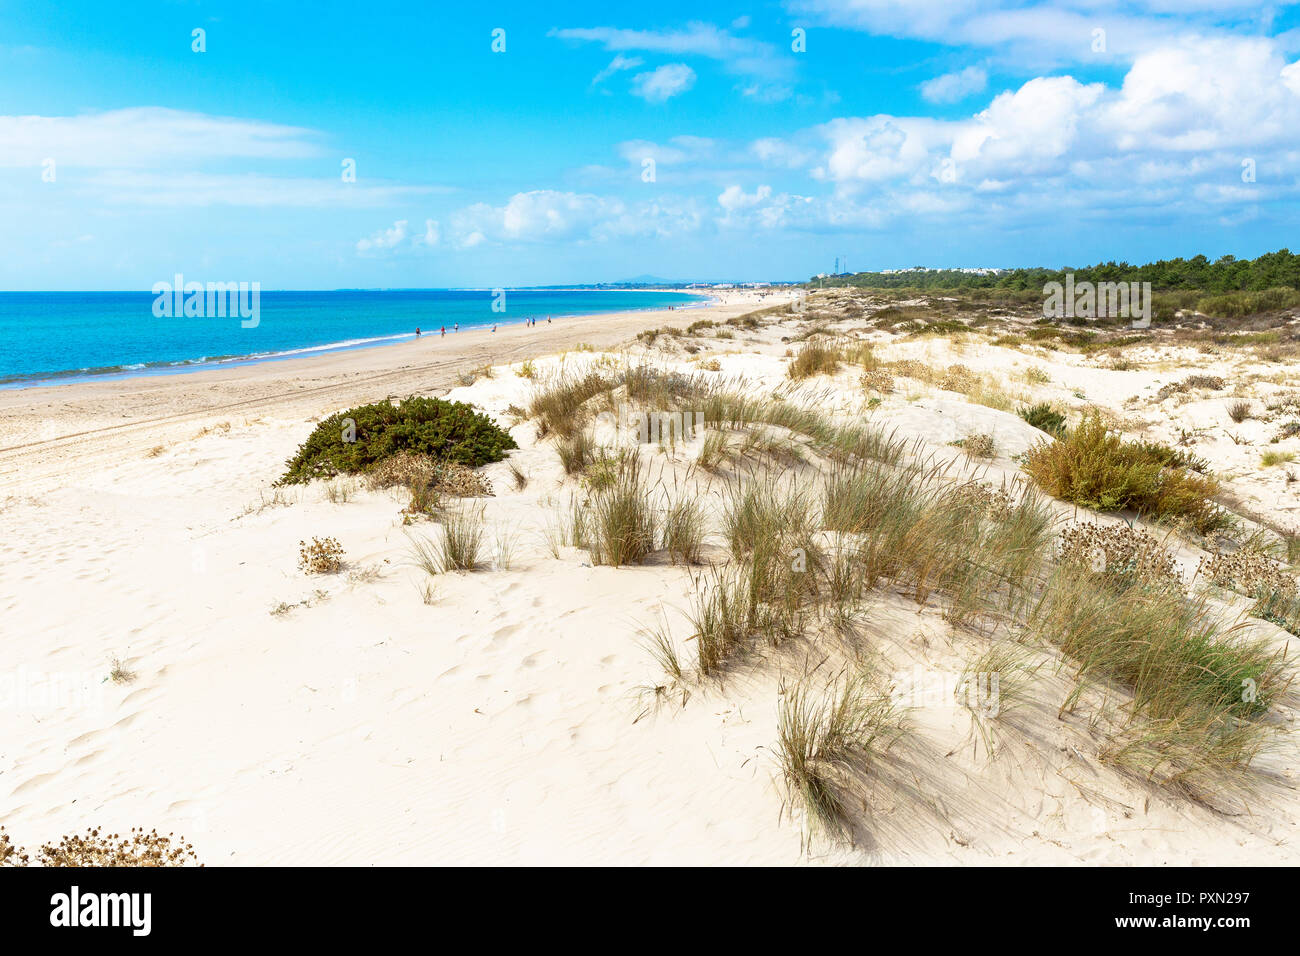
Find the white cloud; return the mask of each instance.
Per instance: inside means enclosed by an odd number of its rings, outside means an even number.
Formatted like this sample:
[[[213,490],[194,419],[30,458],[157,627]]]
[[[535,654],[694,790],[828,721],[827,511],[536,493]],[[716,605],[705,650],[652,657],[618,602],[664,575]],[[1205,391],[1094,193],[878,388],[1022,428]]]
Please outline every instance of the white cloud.
[[[963,175],[1001,175],[1012,171],[1018,175],[1036,174],[1058,167],[1063,157],[1073,153],[1080,128],[1088,119],[1086,111],[1100,100],[1104,91],[1102,84],[1081,84],[1069,76],[1036,78],[1024,84],[1018,91],[1001,93],[970,122],[961,124],[953,138],[950,156]]]
[[[617,53],[613,58],[610,63],[593,77],[591,85],[595,86],[600,84],[611,76],[619,72],[634,69],[643,65],[643,60],[639,57],[627,57]]]
[[[624,160],[638,166],[645,158],[651,158],[659,165],[675,165],[703,160],[709,157],[714,151],[715,143],[712,139],[696,136],[683,135],[672,138],[666,145],[644,140],[631,140],[618,144],[617,151]]]
[[[923,98],[933,103],[955,103],[987,88],[988,79],[986,71],[979,67],[971,66],[960,71],[944,74],[921,83],[919,88]]]
[[[390,251],[403,243],[408,238],[408,220],[398,220],[390,227],[372,234],[369,238],[363,238],[356,243],[357,252],[363,255]]]
[[[772,188],[767,185],[759,186],[753,194],[746,194],[740,185],[730,185],[717,198],[718,203],[727,212],[735,211],[756,206],[769,198],[772,193]]]
[[[453,241],[462,248],[470,248],[487,242],[506,243],[573,242],[599,241],[634,236],[665,236],[696,229],[704,217],[690,200],[679,201],[663,198],[635,203],[593,194],[543,190],[516,193],[501,206],[478,203],[457,211],[450,218]]]
[[[1115,131],[1120,149],[1163,148],[1173,150],[1203,150],[1293,140],[1300,120],[1300,63],[1287,64],[1273,41],[1264,38],[1202,39],[1187,41],[1177,47],[1152,51],[1138,58],[1125,78],[1119,96],[1104,116],[1106,127]]]
[[[936,149],[951,141],[952,125],[924,118],[881,116],[866,118],[839,118],[820,128],[829,147],[822,164],[812,170],[813,177],[843,184],[867,183],[913,177],[930,166]]]
[[[439,223],[435,220],[426,218],[424,233],[411,233],[408,220],[402,219],[394,222],[392,226],[375,232],[370,236],[359,240],[355,246],[357,253],[362,256],[371,257],[402,251],[413,251],[420,247],[428,248],[437,245],[440,239]]]
[[[320,155],[315,132],[303,128],[155,107],[139,107],[73,116],[0,116],[0,166],[38,166],[47,158],[53,158],[59,167],[143,168],[235,158],[270,159],[294,159]]]
[[[618,53],[638,52],[683,57],[701,57],[717,62],[731,75],[746,78],[740,89],[746,95],[767,99],[779,99],[789,95],[788,88],[794,74],[794,58],[777,45],[748,37],[743,37],[709,23],[693,22],[678,30],[641,30],[606,27],[553,29],[549,35],[567,41],[599,44],[607,51]]]
[[[441,190],[431,187],[384,184],[344,183],[340,180],[251,174],[218,174],[199,172],[170,172],[135,170],[105,170],[71,186],[85,196],[95,198],[108,205],[199,207],[216,206],[373,208],[394,205]]]
[[[768,137],[754,141],[749,148],[751,152],[763,165],[793,169],[809,165],[815,160],[815,152],[807,148],[777,137]]]
[[[903,217],[956,221],[963,214],[985,229],[991,223],[1041,225],[1046,210],[1078,219],[1120,215],[1133,218],[1217,216],[1223,222],[1268,199],[1275,219],[1289,214],[1281,202],[1300,195],[1300,150],[1292,148],[1300,119],[1300,64],[1288,63],[1278,43],[1266,38],[1200,38],[1138,54],[1120,86],[1082,82],[1070,76],[1042,76],[993,97],[986,107],[963,119],[941,120],[923,116],[842,117],[783,138],[766,138],[752,143],[749,150],[767,169],[807,169],[810,178],[833,186],[833,196],[794,203],[776,189],[762,196],[729,186],[718,199],[725,225],[780,223],[797,230],[875,228]],[[1257,159],[1259,182],[1241,182],[1243,159]]]
[[[438,244],[440,237],[440,231],[438,222],[432,219],[425,219],[425,231],[423,235],[414,237],[413,242],[418,245],[433,246]]]
[[[674,63],[661,66],[652,71],[638,74],[633,78],[632,93],[652,103],[661,103],[672,97],[687,91],[694,85],[696,77],[694,70],[682,63]]]
[[[992,51],[1017,68],[1104,61],[1111,57],[1129,61],[1144,52],[1169,44],[1190,33],[1225,35],[1231,27],[1258,29],[1259,4],[1249,0],[1056,0],[1050,6],[1014,0],[785,0],[789,11],[821,24],[853,28],[874,34],[927,40],[953,47],[973,47]],[[1104,30],[1104,51],[1095,50],[1095,30]],[[1298,0],[1283,0],[1274,6],[1291,6]]]

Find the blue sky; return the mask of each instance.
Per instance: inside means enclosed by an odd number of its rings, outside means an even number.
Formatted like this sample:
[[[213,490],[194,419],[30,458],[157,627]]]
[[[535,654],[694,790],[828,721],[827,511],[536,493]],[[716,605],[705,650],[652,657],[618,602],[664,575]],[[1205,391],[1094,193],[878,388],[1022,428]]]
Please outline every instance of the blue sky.
[[[144,289],[179,272],[196,281],[258,281],[269,288],[485,286],[611,281],[649,274],[672,278],[797,279],[830,269],[840,254],[854,270],[913,266],[1054,265],[1196,254],[1249,256],[1291,244],[1300,172],[1300,17],[1291,2],[1262,7],[1243,0],[1078,0],[1049,4],[999,0],[795,0],[758,4],[476,4],[319,2],[0,3],[0,289]],[[344,161],[355,161],[356,182],[344,182]],[[504,53],[491,49],[496,29],[504,30]]]

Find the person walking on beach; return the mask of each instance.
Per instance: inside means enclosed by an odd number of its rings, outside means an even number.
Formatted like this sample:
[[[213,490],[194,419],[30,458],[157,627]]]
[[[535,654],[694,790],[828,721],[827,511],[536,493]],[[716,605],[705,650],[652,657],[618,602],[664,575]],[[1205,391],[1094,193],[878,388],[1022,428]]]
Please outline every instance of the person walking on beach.
[[[454,332],[458,332],[459,325],[458,323],[454,323]]]
[[[415,330],[415,335],[417,338],[421,336],[421,331],[419,327],[418,326]]]
[[[440,331],[441,337],[445,337],[446,332],[445,327],[445,325],[442,325]]]

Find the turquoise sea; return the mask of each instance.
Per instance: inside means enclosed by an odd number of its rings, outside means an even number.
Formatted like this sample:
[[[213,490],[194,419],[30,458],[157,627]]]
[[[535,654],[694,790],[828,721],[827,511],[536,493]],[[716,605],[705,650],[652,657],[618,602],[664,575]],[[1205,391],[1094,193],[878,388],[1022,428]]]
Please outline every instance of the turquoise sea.
[[[0,293],[0,387],[17,387],[66,381],[85,377],[169,374],[226,364],[279,359],[329,351],[386,345],[412,338],[417,327],[436,336],[443,325],[451,335],[455,323],[464,329],[571,315],[691,306],[706,302],[705,297],[688,293],[628,290],[506,290],[502,311],[493,311],[494,296],[491,290],[382,290],[376,291],[260,292],[255,326],[237,314],[214,317],[166,315],[170,309],[155,308],[159,297],[150,292]]]

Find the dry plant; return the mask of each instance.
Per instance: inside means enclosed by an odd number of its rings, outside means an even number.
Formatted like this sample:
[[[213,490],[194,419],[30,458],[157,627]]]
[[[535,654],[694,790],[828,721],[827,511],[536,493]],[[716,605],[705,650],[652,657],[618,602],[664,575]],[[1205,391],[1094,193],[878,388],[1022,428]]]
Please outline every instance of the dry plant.
[[[109,676],[112,681],[119,684],[133,682],[136,678],[136,673],[130,670],[121,659],[116,657],[112,660]]]
[[[511,460],[508,465],[514,484],[516,491],[522,491],[527,487],[528,481],[528,476],[517,463]]]
[[[841,350],[837,346],[819,341],[810,341],[801,348],[788,367],[787,374],[790,379],[804,379],[819,374],[832,374],[838,370],[841,360]]]
[[[696,464],[703,469],[710,472],[718,472],[722,465],[734,456],[729,433],[723,430],[711,429],[704,436],[701,447],[696,459]]]
[[[344,549],[335,537],[320,538],[313,537],[311,543],[300,541],[299,568],[310,574],[319,574],[336,573],[342,569]]]
[[[134,828],[125,836],[115,833],[103,833],[96,827],[81,835],[65,835],[56,845],[42,844],[39,854],[39,864],[48,867],[179,867],[198,863],[191,844],[174,834],[160,835],[155,829],[148,832]]]
[[[557,454],[567,475],[577,475],[586,471],[596,458],[599,450],[590,432],[584,429],[567,436],[561,435],[557,437],[556,446]]]
[[[28,855],[20,848],[14,847],[3,826],[0,826],[0,867],[15,866],[27,866],[29,859]]]
[[[964,452],[970,457],[976,459],[991,459],[996,457],[996,444],[992,435],[985,433],[970,433],[960,440],[960,444]]]
[[[494,537],[495,551],[495,561],[497,568],[503,571],[508,571],[512,569],[517,551],[518,537],[518,531],[513,525],[499,524],[496,528]]]
[[[1238,627],[1224,630],[1203,600],[1190,599],[1173,589],[1153,589],[1136,580],[1099,587],[1088,577],[1064,565],[1048,579],[1026,620],[1026,635],[1058,646],[1074,663],[1076,687],[1063,704],[1062,711],[1075,709],[1090,685],[1113,681],[1127,688],[1132,700],[1120,711],[1107,715],[1112,725],[1103,758],[1165,786],[1177,786],[1196,796],[1227,787],[1258,753],[1270,729],[1260,720],[1280,697],[1287,683],[1283,657],[1261,641],[1247,638]]]
[[[1101,581],[1118,579],[1122,587],[1134,581],[1153,588],[1170,588],[1185,594],[1187,588],[1172,552],[1163,544],[1147,532],[1122,524],[1103,526],[1090,522],[1075,522],[1060,533],[1058,558],[1061,564],[1081,572],[1102,575]]]

